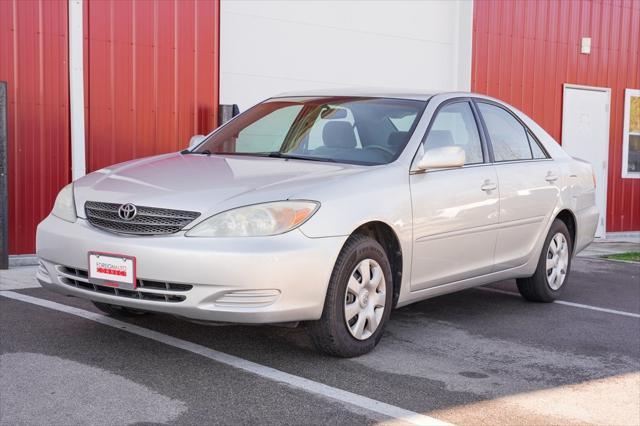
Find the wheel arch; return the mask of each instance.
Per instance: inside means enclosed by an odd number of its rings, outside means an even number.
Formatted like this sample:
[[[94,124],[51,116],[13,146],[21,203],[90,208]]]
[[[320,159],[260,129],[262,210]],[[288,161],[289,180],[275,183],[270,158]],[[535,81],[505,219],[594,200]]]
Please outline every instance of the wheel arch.
[[[561,220],[567,227],[569,231],[571,239],[572,248],[575,248],[576,241],[577,235],[577,223],[576,218],[572,211],[566,208],[560,211],[559,211],[555,218]]]
[[[392,306],[395,307],[398,301],[402,284],[403,259],[402,250],[399,238],[393,228],[385,222],[379,221],[372,221],[361,224],[350,235],[365,235],[372,238],[382,245],[386,253],[390,263],[392,275],[393,291]]]

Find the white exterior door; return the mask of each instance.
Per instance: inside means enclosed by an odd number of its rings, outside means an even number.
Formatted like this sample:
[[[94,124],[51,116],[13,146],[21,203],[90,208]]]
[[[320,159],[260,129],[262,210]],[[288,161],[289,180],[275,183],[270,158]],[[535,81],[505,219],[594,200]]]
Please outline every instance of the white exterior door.
[[[592,164],[596,175],[596,201],[600,214],[600,219],[596,233],[596,237],[604,237],[606,229],[606,205],[609,136],[610,102],[610,89],[606,88],[588,87],[565,84],[563,100],[562,146],[569,155],[588,161]]]

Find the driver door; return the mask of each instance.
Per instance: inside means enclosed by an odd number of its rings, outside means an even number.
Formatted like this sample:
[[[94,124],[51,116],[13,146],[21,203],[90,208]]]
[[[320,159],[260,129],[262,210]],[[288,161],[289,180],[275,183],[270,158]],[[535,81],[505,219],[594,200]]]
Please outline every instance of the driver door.
[[[430,170],[411,174],[410,179],[413,213],[413,254],[411,284],[412,291],[438,286],[490,273],[493,266],[499,216],[499,191],[496,170],[490,162],[478,128],[475,110],[467,100],[456,100],[448,103],[438,111],[432,122],[422,148],[423,152],[430,149],[453,145],[463,148],[465,152],[465,166],[459,168]]]

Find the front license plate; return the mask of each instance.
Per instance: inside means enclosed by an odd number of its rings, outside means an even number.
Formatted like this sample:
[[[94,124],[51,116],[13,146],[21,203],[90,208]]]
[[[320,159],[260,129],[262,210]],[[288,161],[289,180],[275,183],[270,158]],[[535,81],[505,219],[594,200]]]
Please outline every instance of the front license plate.
[[[90,283],[129,290],[134,290],[136,287],[136,261],[135,257],[109,253],[89,252],[89,265],[88,278]]]

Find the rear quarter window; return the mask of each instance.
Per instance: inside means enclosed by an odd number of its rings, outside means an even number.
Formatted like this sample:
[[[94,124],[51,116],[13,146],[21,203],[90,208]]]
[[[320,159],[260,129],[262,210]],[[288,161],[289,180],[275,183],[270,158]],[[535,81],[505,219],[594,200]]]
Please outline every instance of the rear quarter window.
[[[479,102],[478,107],[481,113],[488,131],[496,162],[505,161],[528,160],[533,158],[526,130],[512,115],[503,108],[490,104]]]
[[[539,142],[532,133],[528,131],[527,134],[531,148],[532,154],[534,159],[544,159],[549,158],[545,151],[543,149]]]

